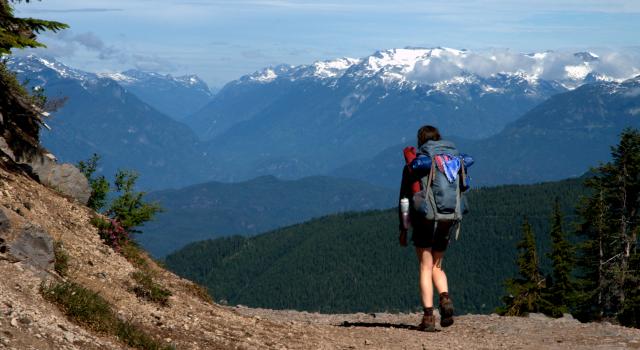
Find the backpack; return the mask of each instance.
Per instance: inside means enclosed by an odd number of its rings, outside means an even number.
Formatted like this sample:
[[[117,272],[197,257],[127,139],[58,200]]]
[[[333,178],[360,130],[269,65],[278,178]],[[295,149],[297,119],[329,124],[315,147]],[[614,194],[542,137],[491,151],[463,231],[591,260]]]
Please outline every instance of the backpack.
[[[449,182],[446,175],[437,168],[436,161],[436,156],[443,155],[447,155],[459,157],[459,153],[454,144],[448,141],[428,141],[419,150],[420,154],[431,158],[431,168],[427,175],[421,177],[420,181],[421,185],[421,190],[413,195],[413,205],[416,212],[427,220],[434,221],[434,232],[439,222],[453,222],[456,226],[456,239],[458,239],[462,217],[466,210],[465,200],[463,196],[463,188],[466,188],[465,179],[466,177],[464,160],[460,159],[460,169],[457,174],[456,178],[453,182]]]

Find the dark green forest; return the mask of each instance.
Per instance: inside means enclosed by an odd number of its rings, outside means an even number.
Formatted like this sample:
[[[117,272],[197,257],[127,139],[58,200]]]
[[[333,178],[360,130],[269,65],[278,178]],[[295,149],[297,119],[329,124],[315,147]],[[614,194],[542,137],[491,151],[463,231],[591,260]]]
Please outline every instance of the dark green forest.
[[[180,275],[203,284],[217,301],[259,307],[329,312],[369,312],[414,310],[420,307],[417,279],[418,267],[414,249],[400,247],[397,241],[398,222],[395,209],[333,215],[248,238],[236,236],[194,243],[166,257],[167,266]],[[522,219],[526,216],[537,237],[537,248],[541,256],[550,251],[550,221],[555,199],[559,200],[560,209],[564,212],[565,228],[576,220],[575,209],[580,197],[588,193],[580,178],[562,181],[532,185],[514,185],[474,189],[468,193],[470,212],[464,219],[459,241],[452,240],[444,262],[450,284],[450,291],[458,313],[491,313],[501,302],[505,279],[516,275],[517,242],[521,239]],[[543,273],[549,273],[549,262],[545,260],[541,266]]]

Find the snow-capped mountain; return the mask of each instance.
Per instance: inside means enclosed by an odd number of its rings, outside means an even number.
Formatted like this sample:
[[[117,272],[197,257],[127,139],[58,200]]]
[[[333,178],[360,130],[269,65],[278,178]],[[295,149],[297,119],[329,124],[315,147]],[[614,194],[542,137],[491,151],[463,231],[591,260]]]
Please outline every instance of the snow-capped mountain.
[[[53,58],[47,57],[42,57],[34,55],[26,56],[12,56],[7,60],[7,65],[11,70],[19,75],[27,77],[30,85],[37,86],[45,85],[49,81],[53,79],[69,79],[79,81],[81,84],[94,83],[100,78],[96,74],[72,68],[59,62]]]
[[[212,174],[195,134],[185,125],[160,112],[140,99],[116,80],[69,67],[50,58],[30,57],[12,57],[8,63],[9,68],[17,73],[19,81],[27,81],[30,87],[42,87],[47,96],[52,98],[67,97],[66,104],[47,121],[53,130],[41,130],[41,140],[44,146],[52,151],[64,162],[74,162],[87,159],[95,152],[101,156],[101,172],[109,176],[119,169],[134,169],[142,174],[139,184],[147,188],[161,188],[184,185],[205,179]]]
[[[640,73],[640,65],[627,67],[621,70],[610,67],[613,59],[607,57],[603,60],[600,56],[592,52],[579,52],[571,54],[551,51],[525,54],[515,53],[505,50],[476,52],[439,47],[427,49],[417,48],[395,49],[379,51],[365,58],[340,58],[335,60],[319,61],[310,65],[270,67],[241,78],[241,82],[251,81],[261,83],[268,83],[280,78],[293,80],[314,78],[331,81],[346,77],[356,80],[376,78],[385,83],[394,84],[411,83],[412,88],[418,85],[430,85],[441,90],[445,84],[450,86],[466,82],[470,79],[489,79],[498,75],[510,75],[517,76],[533,84],[541,80],[554,81],[565,85],[571,89],[581,85],[589,74],[599,76],[600,80],[621,81],[628,79]]]
[[[207,84],[195,75],[188,75],[176,77],[150,72],[145,72],[138,70],[130,70],[120,73],[92,73],[70,67],[52,58],[33,55],[18,57],[11,57],[8,62],[9,67],[14,71],[20,74],[28,74],[33,85],[44,85],[50,78],[63,79],[74,79],[85,85],[95,84],[99,79],[110,79],[133,93],[142,100],[159,111],[175,119],[179,120],[203,107],[211,99],[212,95]]]
[[[212,94],[207,84],[196,75],[187,75],[175,77],[152,72],[148,72],[137,70],[129,70],[119,73],[101,73],[100,76],[112,79],[135,94],[147,103],[177,120],[180,120],[202,108],[211,99]]]
[[[413,143],[416,129],[423,124],[435,124],[447,135],[470,139],[481,139],[498,133],[508,124],[551,96],[572,90],[586,83],[622,80],[640,72],[633,60],[621,61],[620,55],[589,52],[567,53],[561,52],[515,53],[505,50],[470,51],[445,48],[408,48],[378,51],[364,58],[342,58],[298,66],[282,65],[266,68],[229,83],[203,109],[184,120],[200,137],[209,143],[208,152],[232,163],[244,164],[245,169],[237,169],[237,173],[269,174],[292,177],[325,171],[363,158],[363,153],[375,154],[400,142]],[[311,148],[313,157],[307,156]]]

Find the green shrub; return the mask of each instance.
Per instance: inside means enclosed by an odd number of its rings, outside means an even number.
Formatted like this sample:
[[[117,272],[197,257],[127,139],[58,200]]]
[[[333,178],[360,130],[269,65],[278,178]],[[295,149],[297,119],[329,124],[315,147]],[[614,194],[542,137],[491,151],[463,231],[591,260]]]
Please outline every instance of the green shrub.
[[[61,276],[66,276],[68,272],[69,262],[69,256],[65,250],[61,241],[54,241],[54,270]]]
[[[45,299],[57,305],[70,320],[93,331],[114,336],[129,346],[137,349],[148,350],[168,350],[175,348],[172,346],[163,344],[155,339],[138,326],[130,322],[121,320],[116,315],[107,301],[97,293],[73,282],[63,282],[49,285],[41,284],[41,293]]]
[[[155,282],[151,273],[147,271],[137,271],[132,274],[132,277],[137,284],[133,287],[133,292],[140,298],[164,306],[168,306],[168,300],[172,293],[167,289]]]
[[[116,175],[114,183],[116,190],[120,195],[113,200],[106,212],[108,216],[118,221],[124,229],[131,233],[140,233],[135,228],[152,219],[157,212],[161,211],[161,207],[156,203],[148,203],[143,200],[145,192],[136,192],[134,189],[138,176],[136,172],[124,170],[120,170]]]
[[[106,204],[108,194],[110,190],[110,185],[108,181],[104,176],[94,177],[94,175],[98,167],[98,163],[100,158],[99,154],[93,154],[91,158],[86,161],[80,161],[77,165],[79,170],[84,174],[88,181],[92,190],[87,206],[99,212]]]

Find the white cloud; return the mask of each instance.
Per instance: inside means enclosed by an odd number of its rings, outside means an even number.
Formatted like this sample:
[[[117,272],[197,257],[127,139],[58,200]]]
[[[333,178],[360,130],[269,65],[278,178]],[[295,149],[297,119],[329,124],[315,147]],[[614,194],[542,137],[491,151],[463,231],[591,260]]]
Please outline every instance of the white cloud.
[[[418,62],[409,76],[410,80],[432,83],[453,78],[467,72],[486,77],[503,72],[522,72],[532,76],[534,75],[547,80],[557,80],[583,78],[587,73],[592,72],[603,74],[614,79],[627,79],[640,73],[640,54],[632,51],[610,51],[602,49],[594,52],[599,58],[586,63],[584,58],[569,51],[546,52],[535,54],[526,54],[513,52],[505,49],[493,49],[474,52],[467,51],[464,55],[451,54],[445,51],[436,57],[428,57]]]

